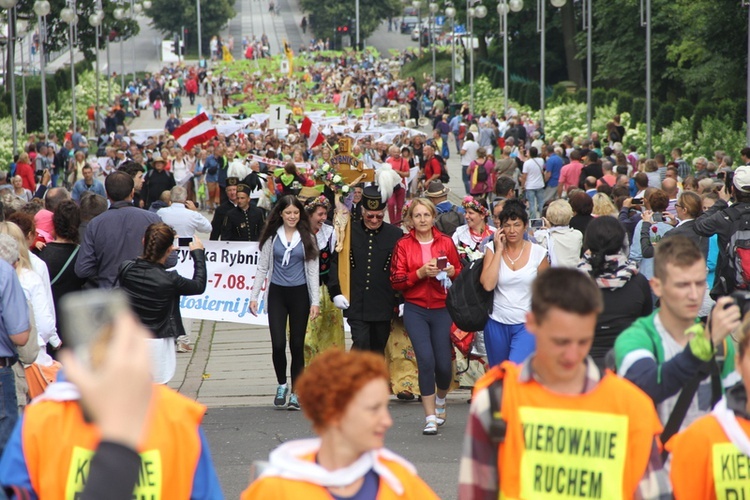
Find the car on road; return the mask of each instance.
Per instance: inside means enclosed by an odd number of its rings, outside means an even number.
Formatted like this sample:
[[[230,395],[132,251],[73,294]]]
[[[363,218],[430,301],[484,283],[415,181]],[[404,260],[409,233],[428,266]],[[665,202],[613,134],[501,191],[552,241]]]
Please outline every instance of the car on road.
[[[429,31],[429,21],[421,25],[421,31],[418,26],[412,31],[411,38],[414,41],[422,40],[422,46],[428,45]],[[433,36],[436,41],[442,32],[442,26],[433,26],[432,29]]]
[[[401,34],[409,34],[419,23],[419,18],[416,16],[404,16],[401,21],[400,30]]]

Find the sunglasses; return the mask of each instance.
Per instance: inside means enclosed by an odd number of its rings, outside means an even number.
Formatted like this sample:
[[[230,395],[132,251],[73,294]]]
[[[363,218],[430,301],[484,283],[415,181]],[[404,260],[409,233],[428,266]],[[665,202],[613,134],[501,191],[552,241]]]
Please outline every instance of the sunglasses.
[[[370,214],[366,214],[365,216],[368,220],[372,220],[376,219],[380,220],[384,219],[384,213],[372,213]]]

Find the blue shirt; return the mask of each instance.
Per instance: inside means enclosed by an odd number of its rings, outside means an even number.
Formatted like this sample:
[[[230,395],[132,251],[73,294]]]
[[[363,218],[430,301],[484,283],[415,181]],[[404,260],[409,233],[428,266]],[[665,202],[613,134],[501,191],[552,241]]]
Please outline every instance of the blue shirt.
[[[560,173],[564,165],[562,159],[556,154],[552,154],[547,158],[545,166],[546,171],[550,172],[551,175],[547,183],[547,187],[557,187],[559,183],[559,179]]]
[[[93,178],[91,186],[86,185],[85,179],[79,179],[74,185],[71,194],[72,199],[78,203],[83,195],[84,192],[89,191],[102,196],[106,198],[107,197],[105,189],[103,184],[99,181]]]
[[[295,246],[291,253],[288,263],[284,266],[282,263],[287,245],[280,237],[274,238],[273,255],[273,270],[271,279],[271,283],[282,286],[289,287],[301,286],[306,284],[304,245],[301,241]]]
[[[218,177],[219,163],[214,155],[209,155],[206,159],[204,164],[205,180],[207,182],[218,182]],[[214,173],[210,173],[208,170],[215,166],[216,170]]]
[[[9,336],[20,334],[30,329],[29,312],[25,296],[19,280],[13,267],[4,260],[0,260],[0,357],[14,357],[17,353],[15,345]]]

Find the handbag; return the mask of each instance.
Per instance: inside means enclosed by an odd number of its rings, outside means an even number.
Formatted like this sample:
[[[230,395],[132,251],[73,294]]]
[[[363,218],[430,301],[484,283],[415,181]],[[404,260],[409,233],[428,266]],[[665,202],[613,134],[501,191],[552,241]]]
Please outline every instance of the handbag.
[[[475,332],[467,332],[460,329],[453,323],[451,327],[450,336],[451,341],[455,348],[466,357],[468,357],[472,347],[475,337]]]

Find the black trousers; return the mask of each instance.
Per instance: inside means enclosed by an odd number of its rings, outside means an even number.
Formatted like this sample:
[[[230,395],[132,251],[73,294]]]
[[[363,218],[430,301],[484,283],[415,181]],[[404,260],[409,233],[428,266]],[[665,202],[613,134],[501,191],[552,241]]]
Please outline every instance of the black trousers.
[[[270,283],[268,291],[268,317],[272,346],[272,358],[278,384],[284,384],[287,380],[286,333],[287,321],[289,325],[289,338],[291,357],[291,375],[293,388],[298,376],[302,373],[304,366],[304,346],[305,334],[310,311],[310,303],[307,286],[286,287]]]
[[[384,355],[384,351],[390,334],[391,321],[378,321],[374,322],[358,320],[347,319],[351,329],[351,335],[353,344],[352,349],[372,351]]]

